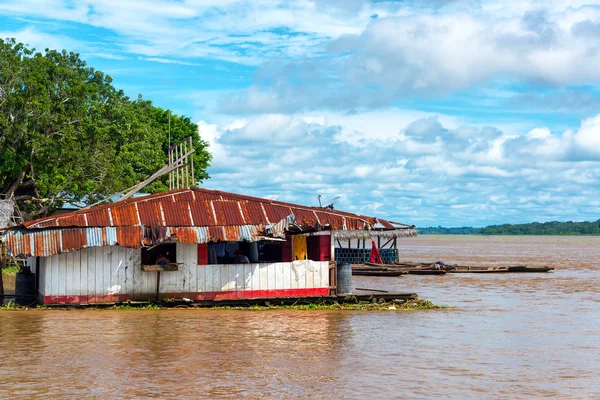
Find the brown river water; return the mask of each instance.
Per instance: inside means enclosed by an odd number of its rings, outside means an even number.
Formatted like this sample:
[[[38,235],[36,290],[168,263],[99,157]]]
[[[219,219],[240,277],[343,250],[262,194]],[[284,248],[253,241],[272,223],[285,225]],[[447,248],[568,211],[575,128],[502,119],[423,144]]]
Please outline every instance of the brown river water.
[[[0,311],[0,398],[100,398],[319,398],[323,399],[452,398],[600,398],[600,237],[519,237],[423,236],[402,241],[402,259],[501,265],[520,263],[556,266],[556,272],[541,274],[448,274],[444,276],[407,276],[395,278],[354,277],[355,287],[414,292],[439,304],[454,305],[456,309],[381,312],[335,311],[126,310],[118,311],[70,310]]]

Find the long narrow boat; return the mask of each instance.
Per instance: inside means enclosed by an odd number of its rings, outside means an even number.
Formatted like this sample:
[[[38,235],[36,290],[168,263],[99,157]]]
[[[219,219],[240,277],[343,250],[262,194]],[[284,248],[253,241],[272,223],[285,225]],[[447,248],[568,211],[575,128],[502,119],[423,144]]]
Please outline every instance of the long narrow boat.
[[[409,273],[407,274],[416,275],[445,275],[447,271],[443,270],[427,269],[423,269],[416,268],[412,269],[403,269]]]
[[[552,271],[556,268],[547,266],[531,267],[525,265],[503,266],[477,266],[457,265],[447,264],[444,269],[449,273],[531,273],[543,273]],[[433,269],[435,264],[431,263],[403,262],[395,262],[392,264],[382,264],[380,266],[400,268],[406,270],[410,270],[414,268],[429,269]],[[380,265],[378,264],[365,263],[369,265]]]
[[[556,268],[552,267],[538,267],[518,266],[509,266],[508,268],[508,272],[527,273],[532,273],[547,272],[552,271]]]
[[[508,267],[477,267],[463,266],[459,266],[454,268],[448,268],[447,271],[449,273],[508,273],[509,271]]]
[[[407,271],[395,270],[384,270],[366,269],[352,268],[352,275],[369,276],[401,276],[407,274]]]
[[[365,262],[365,268],[381,268],[389,270],[402,271],[409,274],[418,275],[442,275],[447,274],[445,270],[438,269],[434,269],[433,266],[428,265],[422,266],[405,266],[394,264],[380,264]]]

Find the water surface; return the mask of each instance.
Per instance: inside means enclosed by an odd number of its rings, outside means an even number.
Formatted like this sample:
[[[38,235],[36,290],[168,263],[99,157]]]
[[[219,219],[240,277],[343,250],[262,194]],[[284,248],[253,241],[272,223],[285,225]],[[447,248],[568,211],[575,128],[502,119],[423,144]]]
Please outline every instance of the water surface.
[[[501,265],[524,263],[531,265],[550,265],[560,268],[549,274],[460,274],[441,276],[406,276],[398,278],[355,277],[355,287],[413,291],[437,303],[455,305],[457,309],[396,312],[172,310],[151,311],[57,311],[0,312],[0,398],[366,398],[600,398],[600,238],[562,237],[523,237],[423,236],[402,241],[403,259]]]

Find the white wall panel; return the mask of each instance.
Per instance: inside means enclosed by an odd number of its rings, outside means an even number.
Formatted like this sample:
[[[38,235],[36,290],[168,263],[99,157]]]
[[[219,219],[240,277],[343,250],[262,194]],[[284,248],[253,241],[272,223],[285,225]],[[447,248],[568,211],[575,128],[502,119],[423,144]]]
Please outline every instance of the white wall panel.
[[[156,293],[156,271],[141,271],[141,250],[124,248],[117,246],[89,248],[40,259],[40,291],[43,295],[70,299],[69,301],[111,301],[110,295],[126,295],[128,299],[141,300],[154,300]],[[178,244],[177,260],[181,263],[178,271],[162,271],[160,278],[160,293],[175,296],[206,292],[276,290],[315,288],[328,288],[328,263],[305,260],[281,263],[263,263],[220,265],[197,265],[197,245]]]

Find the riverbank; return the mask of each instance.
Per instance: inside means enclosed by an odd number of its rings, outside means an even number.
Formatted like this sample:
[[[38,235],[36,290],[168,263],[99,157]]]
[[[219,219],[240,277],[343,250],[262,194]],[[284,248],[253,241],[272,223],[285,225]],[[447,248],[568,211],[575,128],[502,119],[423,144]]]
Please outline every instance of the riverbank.
[[[362,311],[392,311],[396,310],[400,311],[434,309],[450,309],[455,307],[446,305],[437,305],[428,300],[413,299],[408,301],[400,302],[393,301],[389,302],[372,302],[342,303],[335,301],[327,301],[304,304],[257,305],[237,306],[228,306],[196,307],[193,305],[174,305],[170,307],[168,303],[152,304],[122,304],[105,307],[85,306],[87,307],[52,307],[41,305],[33,308],[18,306],[15,302],[10,301],[5,304],[0,306],[0,311],[18,311],[41,310],[162,310],[185,309],[228,310],[260,311],[279,310],[339,310]]]

